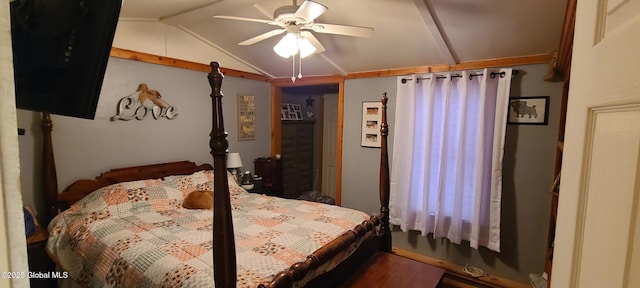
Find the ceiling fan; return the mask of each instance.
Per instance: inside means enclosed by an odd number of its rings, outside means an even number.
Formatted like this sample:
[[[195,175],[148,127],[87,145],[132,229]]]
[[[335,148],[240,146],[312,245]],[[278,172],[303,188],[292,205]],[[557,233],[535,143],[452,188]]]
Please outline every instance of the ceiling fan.
[[[300,50],[302,58],[310,54],[325,51],[325,49],[311,32],[361,37],[369,37],[373,34],[374,28],[368,27],[320,23],[313,22],[329,8],[315,1],[305,0],[299,7],[296,0],[293,0],[293,5],[282,6],[276,9],[272,20],[250,18],[220,15],[212,16],[216,18],[245,21],[263,23],[281,27],[237,43],[240,45],[251,45],[266,39],[282,34],[286,32],[284,39],[291,35],[296,36]],[[281,54],[278,50],[278,45],[273,49],[281,56],[287,58],[296,54],[291,51],[289,54]],[[303,49],[302,45],[312,45],[313,49]],[[303,39],[308,39],[308,43]],[[303,50],[308,51],[303,54]]]

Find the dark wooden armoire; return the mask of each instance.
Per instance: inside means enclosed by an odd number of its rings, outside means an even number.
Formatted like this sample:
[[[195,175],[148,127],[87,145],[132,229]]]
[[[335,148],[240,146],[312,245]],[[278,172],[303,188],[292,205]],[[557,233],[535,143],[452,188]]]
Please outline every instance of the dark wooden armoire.
[[[283,174],[283,197],[288,198],[296,198],[303,193],[313,189],[314,146],[315,140],[314,133],[315,121],[309,120],[286,120],[282,122],[281,137],[281,147]]]

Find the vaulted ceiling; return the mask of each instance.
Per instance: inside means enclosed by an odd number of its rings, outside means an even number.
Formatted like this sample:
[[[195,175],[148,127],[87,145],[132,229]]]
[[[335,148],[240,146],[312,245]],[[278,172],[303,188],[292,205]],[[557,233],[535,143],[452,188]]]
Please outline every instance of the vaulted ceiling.
[[[522,57],[551,53],[558,48],[567,0],[520,0],[516,1],[488,0],[314,0],[328,7],[314,22],[370,27],[374,29],[372,36],[365,38],[325,34],[312,32],[327,51],[314,54],[302,60],[302,72],[305,76],[318,75],[345,75],[351,73],[443,64],[453,65],[466,62],[513,57]],[[175,26],[258,71],[272,78],[291,77],[293,73],[292,68],[298,69],[299,63],[278,56],[272,49],[282,36],[278,35],[248,46],[242,46],[237,43],[280,27],[263,23],[213,18],[214,14],[271,20],[277,7],[295,4],[292,0],[125,0],[120,15],[121,20],[136,21],[156,21]]]

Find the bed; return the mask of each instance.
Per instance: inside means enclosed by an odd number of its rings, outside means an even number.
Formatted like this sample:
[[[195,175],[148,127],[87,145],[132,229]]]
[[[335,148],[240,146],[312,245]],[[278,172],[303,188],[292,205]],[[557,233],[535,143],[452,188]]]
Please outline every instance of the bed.
[[[68,272],[75,281],[83,286],[160,287],[211,287],[215,278],[215,287],[333,287],[376,252],[392,250],[388,220],[389,178],[387,149],[386,96],[382,99],[383,106],[380,177],[380,215],[369,216],[362,212],[337,206],[299,200],[285,199],[246,192],[230,178],[226,168],[227,143],[222,114],[222,74],[218,63],[212,61],[208,77],[212,90],[212,127],[210,144],[213,164],[198,165],[187,161],[114,169],[106,172],[94,179],[78,180],[58,195],[51,141],[52,122],[48,115],[43,116],[44,146],[43,171],[45,198],[51,220],[48,227],[50,237],[47,243],[47,252],[57,265]],[[213,190],[214,211],[182,208],[182,201],[194,190]]]

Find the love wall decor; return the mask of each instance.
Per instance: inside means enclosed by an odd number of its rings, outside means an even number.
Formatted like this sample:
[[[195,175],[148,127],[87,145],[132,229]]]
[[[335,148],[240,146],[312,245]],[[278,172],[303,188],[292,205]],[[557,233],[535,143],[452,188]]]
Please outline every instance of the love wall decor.
[[[126,121],[134,119],[141,120],[151,116],[155,119],[166,118],[170,120],[175,119],[178,115],[176,107],[169,104],[165,101],[157,90],[150,90],[146,83],[140,83],[136,92],[122,98],[118,101],[116,114],[109,119],[112,121],[121,120]]]

